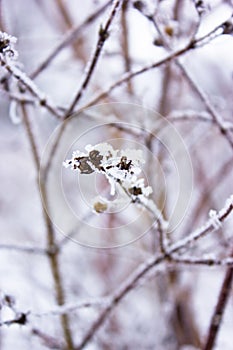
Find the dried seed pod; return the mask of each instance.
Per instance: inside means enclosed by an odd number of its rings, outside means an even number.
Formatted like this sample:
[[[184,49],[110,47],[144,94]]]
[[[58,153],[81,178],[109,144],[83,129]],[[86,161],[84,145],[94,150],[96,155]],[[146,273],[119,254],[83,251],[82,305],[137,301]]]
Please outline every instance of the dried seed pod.
[[[95,211],[98,213],[102,213],[106,211],[108,207],[106,203],[101,202],[97,202],[93,204],[95,205],[93,206]]]

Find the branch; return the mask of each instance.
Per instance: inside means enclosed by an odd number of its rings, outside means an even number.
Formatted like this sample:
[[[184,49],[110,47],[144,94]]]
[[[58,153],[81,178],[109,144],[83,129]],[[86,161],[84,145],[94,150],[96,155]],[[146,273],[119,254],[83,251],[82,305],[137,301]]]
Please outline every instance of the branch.
[[[106,306],[107,302],[108,302],[108,298],[104,297],[105,298],[101,298],[93,300],[86,300],[82,302],[69,304],[65,304],[60,306],[58,306],[50,310],[38,313],[30,313],[30,316],[39,317],[50,316],[54,316],[66,314],[71,312],[75,312],[75,311],[83,308],[100,307]]]
[[[114,90],[118,87],[130,80],[148,71],[159,67],[188,52],[192,50],[200,47],[200,43],[203,46],[207,44],[206,38],[209,38],[208,44],[212,40],[223,34],[223,29],[226,22],[223,22],[222,24],[212,30],[207,34],[199,38],[195,38],[190,40],[188,44],[182,48],[170,53],[164,58],[158,61],[133,72],[130,72],[124,75],[118,80],[109,87],[83,106],[76,111],[75,110],[74,116],[76,116],[83,110],[89,107],[94,105],[107,96]],[[222,28],[221,32],[218,30]]]
[[[204,344],[203,350],[212,350],[214,347],[216,340],[222,321],[224,313],[230,294],[232,285],[233,275],[233,267],[227,269],[221,288],[217,303],[211,319],[211,320],[205,345]],[[233,255],[233,250],[231,255],[232,257]]]
[[[48,67],[48,66],[53,60],[63,49],[69,45],[75,40],[77,39],[79,35],[85,27],[92,23],[96,18],[100,16],[103,11],[110,5],[111,1],[108,1],[96,11],[86,18],[82,24],[76,27],[67,34],[64,38],[53,50],[44,61],[40,64],[38,68],[30,74],[30,79],[34,79],[44,70]]]
[[[226,126],[222,118],[212,104],[208,97],[205,93],[198,85],[194,80],[187,69],[185,67],[176,57],[174,60],[176,65],[181,71],[188,82],[198,96],[204,104],[207,110],[210,114],[214,122],[218,127],[220,131],[225,137],[233,150],[233,141],[230,134],[229,130]],[[232,18],[232,16],[229,20],[225,21],[221,24],[215,28],[209,33],[204,36],[198,41],[194,39],[190,40],[195,43],[194,46],[197,47],[205,45],[220,35],[225,34],[229,34],[228,31],[229,22]],[[146,16],[153,24],[156,29],[160,35],[162,43],[165,49],[171,52],[171,47],[156,22],[153,16]],[[231,30],[232,32],[232,27]]]
[[[100,56],[104,44],[107,39],[108,39],[109,35],[109,30],[113,20],[120,6],[121,6],[122,0],[116,0],[108,19],[106,23],[103,27],[101,26],[99,30],[99,36],[93,56],[93,57],[88,65],[89,65],[86,75],[83,82],[74,99],[67,111],[64,117],[64,119],[65,119],[69,118],[73,111],[75,107],[79,101],[87,87],[90,80],[93,74]]]
[[[49,261],[54,284],[55,290],[56,300],[58,305],[63,305],[65,301],[65,297],[64,292],[63,283],[59,266],[59,251],[56,247],[55,236],[55,231],[52,223],[45,209],[48,205],[46,183],[41,182],[39,188],[43,197],[44,203],[44,207],[41,201],[42,211],[46,229],[47,247],[47,253]],[[40,167],[40,161],[35,139],[30,122],[26,106],[22,103],[21,105],[23,117],[23,119],[34,159],[36,169],[38,174]],[[61,323],[67,347],[71,350],[74,348],[73,343],[72,335],[70,329],[69,318],[67,314],[63,314],[60,318]]]
[[[46,164],[44,169],[43,174],[45,181],[46,181],[47,176],[51,167],[54,156],[55,155],[61,138],[66,128],[68,119],[71,115],[76,105],[79,101],[87,87],[90,80],[93,74],[101,53],[103,46],[105,42],[109,36],[109,30],[112,22],[123,0],[116,0],[114,5],[105,25],[102,27],[100,27],[99,33],[99,37],[97,42],[93,57],[90,62],[86,75],[82,84],[69,108],[68,108],[63,117],[64,121],[59,131],[56,139],[52,147],[49,155],[47,164]]]
[[[42,248],[35,247],[23,246],[16,245],[12,244],[0,244],[0,250],[10,250],[20,252],[22,252],[34,254],[39,254],[43,255],[47,253],[46,249]]]
[[[229,128],[218,112],[214,107],[205,92],[199,87],[185,67],[179,62],[177,60],[176,64],[179,66],[187,80],[199,97],[204,104],[207,110],[210,114],[212,117],[213,121],[217,126],[219,130],[227,140],[233,150],[233,141],[230,132]]]
[[[32,95],[36,97],[40,104],[40,105],[44,107],[55,116],[60,119],[61,115],[58,111],[57,107],[56,107],[50,102],[48,97],[46,96],[44,92],[42,92],[30,78],[23,72],[1,54],[0,55],[0,64],[17,80],[29,91],[33,94]]]
[[[171,262],[174,262],[179,264],[190,265],[198,265],[217,266],[228,266],[233,267],[233,257],[223,258],[208,257],[198,258],[188,257],[182,258],[172,255],[170,255]]]
[[[31,329],[32,335],[34,335],[40,338],[43,342],[45,346],[49,348],[54,349],[64,350],[65,348],[65,344],[61,341],[56,338],[53,337],[43,332],[36,328]]]
[[[205,224],[195,231],[193,232],[183,239],[182,239],[168,247],[166,254],[163,253],[149,259],[138,267],[120,287],[112,297],[107,306],[102,310],[100,314],[94,322],[83,338],[80,344],[75,350],[81,350],[88,344],[100,327],[105,321],[108,317],[111,312],[125,296],[137,286],[144,277],[154,268],[155,268],[164,261],[168,260],[171,255],[177,252],[198,240],[207,234],[212,232],[216,230],[216,226],[210,218]],[[218,220],[222,222],[230,215],[233,210],[233,196],[228,199],[224,208],[219,211],[216,215]]]

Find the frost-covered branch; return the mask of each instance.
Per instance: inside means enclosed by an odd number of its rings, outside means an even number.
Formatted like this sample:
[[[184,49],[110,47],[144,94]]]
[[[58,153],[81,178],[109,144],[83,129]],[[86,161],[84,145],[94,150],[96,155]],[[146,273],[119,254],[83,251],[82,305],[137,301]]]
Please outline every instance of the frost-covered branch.
[[[65,304],[60,306],[54,307],[54,308],[47,311],[40,312],[38,313],[30,312],[30,316],[37,317],[42,317],[49,316],[53,315],[53,316],[66,314],[74,312],[80,309],[86,308],[90,308],[94,307],[99,308],[104,307],[108,303],[108,299],[107,297],[103,297],[103,298],[80,301],[79,303],[75,303]]]
[[[142,152],[141,150],[134,150],[128,149],[119,151],[114,149],[109,143],[102,143],[94,146],[88,145],[85,148],[86,152],[74,151],[71,159],[67,160],[63,163],[65,167],[86,175],[94,173],[99,173],[104,175],[110,184],[110,195],[114,196],[117,190],[126,203],[130,198],[130,201],[147,209],[159,223],[162,229],[166,228],[167,224],[164,220],[161,213],[153,201],[149,197],[152,192],[152,188],[149,186],[145,186],[143,178],[139,177],[141,171],[141,167],[144,162]],[[100,196],[99,200],[94,203],[93,209],[98,213],[104,212],[117,206],[118,199],[116,200],[108,200]]]
[[[0,62],[3,67],[16,79],[34,96],[36,97],[40,105],[46,108],[55,116],[59,118],[61,117],[61,113],[59,113],[57,107],[53,105],[50,101],[50,100],[46,94],[40,90],[34,82],[22,71],[15,65],[14,65],[9,61],[4,58],[4,56],[0,55]]]
[[[219,295],[211,320],[206,340],[203,350],[212,350],[214,347],[218,333],[219,333],[220,328],[227,303],[228,299],[229,299],[231,290],[232,290],[233,272],[233,267],[231,266],[232,267],[228,268],[225,274],[224,278]],[[231,257],[233,256],[233,252],[232,250]]]
[[[5,33],[0,32],[0,63],[3,68],[12,76],[21,83],[23,87],[27,89],[32,95],[36,97],[40,105],[48,109],[51,113],[57,117],[61,116],[57,109],[52,103],[45,93],[41,91],[31,79],[20,69],[18,67],[15,60],[17,57],[17,53],[14,48],[14,43],[15,45],[17,39]]]
[[[103,309],[98,317],[94,322],[90,328],[85,335],[80,344],[75,350],[79,350],[83,349],[92,338],[100,327],[105,321],[108,317],[111,312],[126,295],[135,288],[146,275],[153,269],[160,268],[159,265],[163,262],[167,260],[169,261],[170,257],[174,254],[185,248],[187,249],[190,244],[198,240],[207,234],[215,231],[216,227],[211,218],[203,225],[198,229],[191,233],[186,237],[182,239],[168,247],[166,253],[161,254],[156,256],[149,259],[144,263],[141,264],[122,284],[112,297],[108,305]],[[217,214],[216,212],[216,218],[221,222],[227,219],[233,210],[233,197],[231,196],[226,202],[225,207],[221,209]]]
[[[19,252],[23,252],[33,254],[42,254],[42,255],[46,254],[46,249],[37,247],[35,246],[23,246],[11,244],[0,244],[0,250],[6,250]]]
[[[33,336],[37,336],[42,342],[44,346],[50,349],[64,350],[66,347],[63,341],[59,340],[56,336],[56,338],[51,336],[44,332],[43,332],[37,328],[33,328],[31,331],[31,333]]]
[[[115,0],[110,14],[105,24],[106,25],[101,26],[99,30],[97,43],[94,52],[93,56],[89,63],[88,62],[87,72],[83,81],[83,82],[70,106],[65,114],[64,119],[65,119],[69,118],[73,111],[75,107],[81,98],[88,85],[96,67],[98,61],[104,45],[110,34],[110,28],[114,18],[117,13],[118,10],[122,4],[122,0]]]
[[[106,8],[110,5],[111,1],[112,0],[108,1],[96,11],[94,12],[85,19],[82,24],[79,25],[70,31],[68,33],[63,39],[40,64],[30,75],[30,79],[34,79],[45,70],[63,49],[74,42],[79,36],[85,28],[89,25],[97,18],[101,15]]]
[[[185,257],[181,257],[174,255],[170,256],[171,261],[175,263],[183,264],[188,265],[198,265],[217,266],[233,266],[233,258],[231,257],[225,258],[221,258],[213,257],[208,254],[209,255],[204,255],[203,257],[197,258],[191,256]]]
[[[38,190],[40,190],[42,194],[44,199],[44,203],[43,204],[41,200],[42,212],[46,230],[47,248],[46,250],[48,259],[50,264],[51,271],[53,278],[55,293],[55,297],[58,305],[63,305],[65,301],[65,297],[62,276],[61,276],[59,260],[59,251],[57,248],[56,244],[55,229],[45,209],[44,204],[47,204],[47,191],[46,184],[42,182],[39,187],[38,183]],[[40,168],[40,160],[39,153],[37,145],[36,138],[33,132],[31,122],[28,114],[27,107],[21,102],[22,116],[23,114],[23,120],[34,160],[35,169],[36,169],[38,175]],[[60,320],[66,344],[69,349],[73,350],[73,342],[72,335],[69,322],[69,317],[67,314],[63,314],[60,316]]]
[[[221,116],[211,102],[207,95],[195,81],[190,73],[183,63],[181,63],[177,55],[174,59],[175,64],[181,71],[183,75],[190,85],[194,91],[199,97],[204,104],[208,112],[211,116],[213,121],[217,126],[220,131],[224,136],[230,145],[233,150],[233,140],[229,128]],[[194,47],[201,47],[221,35],[226,34],[232,34],[233,32],[232,15],[228,20],[219,25],[207,34],[200,39],[199,40],[192,37],[190,41],[194,43]],[[171,53],[171,47],[166,37],[161,30],[153,16],[149,16],[150,21],[151,20],[159,34],[160,35],[161,45]]]
[[[191,41],[182,48],[175,50],[162,59],[135,71],[130,72],[123,75],[122,77],[96,96],[90,101],[76,111],[75,111],[74,115],[77,115],[83,110],[98,103],[101,100],[106,97],[114,90],[118,87],[130,80],[153,69],[160,67],[173,60],[199,47],[207,44],[219,36],[225,34],[224,29],[227,22],[228,21],[224,21],[223,23],[210,31],[205,35],[201,37],[197,38],[191,39]],[[220,32],[219,29],[223,29]],[[212,34],[215,33],[215,35]]]
[[[190,121],[194,122],[199,121],[205,122],[214,123],[214,119],[212,118],[211,114],[206,111],[185,110],[182,111],[176,110],[178,111],[172,111],[167,117],[170,121],[175,122],[180,122],[185,121],[190,122]],[[227,121],[222,121],[222,126],[223,126],[225,130],[233,130],[233,123],[229,120]]]

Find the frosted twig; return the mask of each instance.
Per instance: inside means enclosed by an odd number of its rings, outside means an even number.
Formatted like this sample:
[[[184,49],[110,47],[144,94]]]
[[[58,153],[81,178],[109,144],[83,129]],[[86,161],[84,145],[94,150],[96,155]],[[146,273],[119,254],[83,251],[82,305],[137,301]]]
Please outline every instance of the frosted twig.
[[[211,115],[211,114],[206,111],[185,110],[184,110],[182,111],[173,111],[166,117],[170,120],[174,122],[185,121],[189,122],[191,121],[195,121],[197,120],[205,122],[211,122],[213,123],[214,121]],[[222,127],[226,130],[233,130],[233,123],[229,121],[222,121]]]
[[[231,268],[228,268],[225,274],[224,278],[219,295],[211,320],[206,340],[203,350],[212,350],[214,347],[216,340],[222,321],[227,302],[229,298],[232,286],[233,274],[233,267],[229,267]],[[233,251],[232,249],[231,256],[232,257],[233,255]]]
[[[63,304],[65,305],[55,307],[52,309],[47,311],[36,313],[30,312],[30,316],[37,317],[41,317],[53,315],[53,316],[60,315],[76,311],[83,308],[99,307],[103,307],[107,305],[108,299],[107,297],[103,297],[103,298],[86,300],[78,303]]]
[[[60,140],[65,130],[67,125],[66,121],[71,115],[76,105],[86,89],[93,74],[103,48],[104,44],[108,38],[110,34],[109,35],[109,30],[113,20],[123,0],[116,0],[114,4],[111,12],[104,26],[99,28],[99,35],[93,56],[88,64],[88,68],[82,84],[77,93],[70,106],[66,111],[63,117],[64,121],[52,146],[48,160],[47,164],[46,164],[43,172],[45,180],[47,176],[50,168],[52,164],[53,158],[56,153]]]
[[[76,40],[85,27],[92,23],[97,17],[101,15],[104,10],[110,5],[111,1],[108,1],[95,12],[86,18],[83,23],[79,25],[70,31],[64,38],[53,50],[39,66],[30,74],[30,78],[33,79],[37,77],[52,61],[65,47],[69,45],[75,40]]]
[[[44,344],[47,348],[60,350],[64,350],[66,348],[64,342],[60,340],[49,335],[36,328],[33,328],[31,331],[32,335],[34,335],[41,339]]]
[[[9,99],[28,104],[37,104],[37,99],[25,94],[19,93],[3,90],[1,90],[1,93],[7,96]]]
[[[171,111],[166,117],[170,120],[175,121],[190,121],[194,120],[194,121],[198,120],[208,122],[212,122],[213,120],[210,114],[211,113],[209,113],[205,111],[185,110],[173,110],[175,111]]]
[[[209,212],[209,217],[211,218],[213,226],[214,226],[216,230],[220,228],[222,225],[222,224],[219,219],[217,215],[217,214],[216,210],[212,210],[212,208]]]
[[[171,261],[172,262],[173,262],[186,265],[198,265],[217,266],[229,266],[233,267],[233,258],[231,257],[226,258],[204,257],[199,258],[191,257],[179,257],[175,255],[170,255]]]
[[[131,62],[129,50],[129,29],[127,21],[127,16],[129,4],[129,1],[127,0],[123,0],[123,3],[121,15],[121,23],[122,33],[121,35],[122,51],[124,59],[124,63],[125,69],[126,72],[130,72],[132,63]],[[129,80],[127,85],[129,94],[131,94],[133,93],[132,84],[130,80]]]
[[[194,80],[186,68],[179,60],[177,55],[174,60],[176,65],[178,66],[189,83],[193,89],[195,91],[206,107],[207,111],[209,112],[212,117],[213,121],[218,127],[220,131],[225,137],[233,149],[233,141],[229,132],[229,128],[226,128],[225,123],[221,116],[214,107],[210,101],[208,97],[204,92]],[[194,38],[190,41],[193,41],[195,47],[204,46],[212,40],[223,34],[227,34],[225,29],[228,27],[228,23],[232,18],[231,16],[230,19],[222,23],[211,31],[205,35],[199,40]],[[153,24],[158,31],[161,37],[162,42],[165,48],[169,51],[171,51],[170,45],[168,43],[165,36],[162,32],[154,19],[152,19]]]
[[[74,116],[78,115],[82,110],[94,105],[102,99],[110,94],[114,90],[118,87],[125,83],[129,80],[134,78],[150,70],[157,68],[190,51],[199,47],[198,44],[204,41],[203,45],[206,44],[205,39],[209,36],[211,41],[218,36],[211,37],[212,34],[220,28],[218,27],[223,27],[226,22],[223,23],[202,37],[191,39],[191,41],[182,48],[174,51],[168,54],[167,56],[160,60],[135,71],[127,73],[118,80],[111,85],[105,90],[99,94],[90,101],[84,105],[80,107],[77,111],[74,112]],[[222,34],[222,33],[217,36]]]
[[[145,277],[152,269],[157,267],[161,263],[166,260],[175,253],[186,247],[190,244],[198,240],[205,235],[214,231],[215,231],[215,227],[213,225],[211,220],[208,220],[205,224],[195,231],[190,234],[186,237],[173,244],[167,248],[167,252],[156,256],[149,259],[144,263],[139,266],[119,288],[114,294],[111,299],[108,305],[101,311],[99,315],[85,335],[82,340],[80,344],[75,350],[79,350],[83,349],[92,338],[100,327],[108,317],[111,312],[122,299],[140,283],[141,279]],[[225,207],[218,212],[217,215],[218,219],[222,222],[230,215],[233,210],[233,197],[231,196],[226,202]]]
[[[53,225],[43,205],[44,204],[47,205],[47,193],[46,184],[42,182],[40,185],[40,190],[43,196],[44,203],[41,202],[42,208],[43,217],[45,224],[46,229],[47,247],[47,254],[49,261],[54,283],[56,300],[58,305],[63,305],[65,300],[64,290],[63,283],[59,267],[59,251],[56,246],[55,237],[55,230]],[[22,103],[21,104],[23,119],[28,138],[30,143],[32,154],[34,159],[35,167],[39,174],[40,162],[39,155],[34,134],[33,133],[32,128],[28,114],[26,106]],[[73,348],[73,342],[72,335],[69,322],[69,316],[66,314],[62,314],[60,317],[61,324],[65,340],[68,348],[72,350]]]
[[[194,223],[195,225],[195,221],[203,212],[203,208],[205,208],[208,203],[208,199],[213,190],[217,188],[217,187],[221,182],[221,180],[224,176],[224,178],[230,174],[233,168],[232,160],[232,156],[222,165],[224,166],[220,167],[212,177],[207,179],[201,186],[200,191],[201,195],[197,201],[193,210],[189,222],[187,223],[187,227],[184,228],[184,232],[188,232],[189,231],[189,227],[193,227]]]
[[[190,74],[187,70],[180,62],[176,62],[182,71],[184,75],[192,87],[206,107],[207,111],[209,112],[212,117],[213,122],[217,125],[219,130],[223,135],[230,145],[233,150],[233,140],[231,136],[230,131],[228,125],[226,128],[226,123],[222,118],[221,116],[212,104],[209,99],[209,98],[196,82],[194,80]]]
[[[0,244],[0,250],[7,250],[19,252],[23,252],[33,254],[41,254],[43,255],[47,253],[45,248],[40,248],[32,246],[22,246],[11,244]]]
[[[39,102],[41,106],[43,106],[49,110],[52,114],[58,118],[62,117],[61,116],[61,115],[58,111],[57,107],[56,107],[50,102],[48,97],[46,96],[44,92],[42,92],[30,78],[10,61],[5,58],[1,53],[0,55],[0,64],[16,79],[29,91],[33,94],[32,95],[36,97]]]
[[[88,64],[87,72],[82,84],[69,108],[68,109],[64,117],[64,119],[69,118],[73,111],[75,107],[81,98],[88,85],[91,78],[93,74],[103,48],[104,44],[108,38],[110,34],[109,31],[113,20],[118,10],[122,4],[122,0],[116,0],[114,3],[112,10],[104,26],[103,27],[101,26],[99,30],[98,39],[94,53],[92,58]]]

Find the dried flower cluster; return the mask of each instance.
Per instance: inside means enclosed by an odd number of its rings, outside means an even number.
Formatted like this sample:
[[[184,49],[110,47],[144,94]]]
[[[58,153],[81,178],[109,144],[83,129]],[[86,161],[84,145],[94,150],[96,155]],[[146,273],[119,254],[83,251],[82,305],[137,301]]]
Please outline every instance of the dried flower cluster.
[[[129,149],[123,150],[115,150],[109,143],[102,143],[94,146],[88,145],[85,148],[86,152],[74,151],[71,159],[67,160],[63,163],[65,167],[69,167],[73,170],[77,170],[82,174],[101,173],[106,177],[111,187],[110,193],[113,197],[118,189],[121,194],[126,195],[127,201],[130,197],[131,202],[146,205],[149,201],[148,197],[152,192],[152,188],[149,186],[145,186],[144,179],[138,177],[142,170],[142,165],[144,162],[142,155],[142,151]],[[107,201],[102,198],[101,202],[94,203],[94,208],[96,212],[104,212],[108,209]]]

